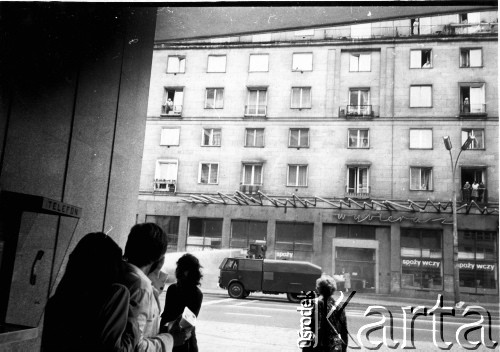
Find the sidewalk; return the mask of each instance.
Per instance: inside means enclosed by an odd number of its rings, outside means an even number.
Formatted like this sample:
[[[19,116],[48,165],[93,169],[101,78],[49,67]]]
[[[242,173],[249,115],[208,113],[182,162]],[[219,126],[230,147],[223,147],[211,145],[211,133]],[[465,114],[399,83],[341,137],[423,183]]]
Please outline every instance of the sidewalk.
[[[414,307],[419,306],[424,306],[430,309],[436,305],[438,296],[436,293],[436,300],[428,299],[408,297],[401,297],[388,294],[378,294],[356,293],[352,298],[348,305],[359,305],[364,306],[377,305],[381,305],[387,308],[398,309],[405,306],[410,306]],[[465,302],[461,309],[456,309],[456,315],[461,314],[463,310],[468,306],[480,306],[489,311],[492,316],[498,317],[499,313],[499,306],[497,303]],[[229,297],[227,291],[219,288],[205,288],[201,288],[204,293],[217,294]],[[286,294],[272,295],[264,294],[259,292],[257,293],[253,293],[247,298],[258,297],[266,298],[264,297],[279,297],[286,300]],[[444,299],[444,307],[453,307],[455,303],[451,300]],[[344,293],[344,301],[348,296],[348,294]],[[338,299],[338,291],[334,296]]]

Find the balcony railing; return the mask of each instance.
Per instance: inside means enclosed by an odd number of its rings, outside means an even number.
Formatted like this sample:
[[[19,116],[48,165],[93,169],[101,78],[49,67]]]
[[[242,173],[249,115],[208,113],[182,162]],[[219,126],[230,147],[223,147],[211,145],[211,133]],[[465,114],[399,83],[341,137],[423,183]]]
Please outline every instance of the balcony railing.
[[[369,118],[378,117],[378,107],[373,105],[348,105],[345,107],[339,107],[339,117],[348,118]]]
[[[325,29],[325,39],[346,39],[350,40],[391,37],[428,36],[440,36],[469,35],[489,33],[498,33],[498,23],[485,23],[467,24],[449,23],[451,24],[433,25],[420,25],[419,27],[405,26],[377,27],[372,27],[371,30],[364,33],[352,33],[351,27],[341,27]]]
[[[460,109],[460,115],[463,116],[486,116],[486,104],[461,104]]]
[[[267,106],[265,105],[246,105],[245,108],[245,116],[266,116],[267,112]]]
[[[345,197],[350,198],[361,199],[365,199],[370,198],[370,186],[362,187],[357,187],[355,188],[346,186],[345,193]]]
[[[240,191],[245,194],[257,194],[257,192],[261,190],[262,185],[247,185],[243,184],[241,185],[240,186]]]
[[[180,116],[182,113],[182,105],[174,105],[172,106],[162,105],[162,110],[161,114],[163,115],[172,116]]]
[[[164,192],[175,193],[176,191],[176,180],[156,179],[154,181],[154,191],[160,192]]]

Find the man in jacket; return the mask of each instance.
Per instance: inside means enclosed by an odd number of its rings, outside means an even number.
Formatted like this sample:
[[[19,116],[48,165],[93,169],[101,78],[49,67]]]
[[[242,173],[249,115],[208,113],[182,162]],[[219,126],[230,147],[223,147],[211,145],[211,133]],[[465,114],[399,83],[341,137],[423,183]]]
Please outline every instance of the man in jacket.
[[[167,248],[167,235],[159,226],[153,223],[142,223],[132,227],[126,244],[124,256],[128,263],[128,267],[123,279],[123,284],[130,290],[130,299],[128,319],[131,325],[136,327],[140,334],[135,350],[141,352],[171,352],[174,345],[181,345],[189,336],[191,332],[178,330],[174,333],[159,333],[160,325],[160,307],[155,295],[154,288],[148,275],[164,265],[164,258]]]

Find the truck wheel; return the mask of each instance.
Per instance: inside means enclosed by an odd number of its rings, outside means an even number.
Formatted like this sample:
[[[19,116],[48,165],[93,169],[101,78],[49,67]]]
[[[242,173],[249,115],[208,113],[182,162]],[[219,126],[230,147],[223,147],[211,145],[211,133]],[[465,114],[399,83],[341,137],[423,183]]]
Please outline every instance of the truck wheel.
[[[290,302],[295,303],[299,303],[300,301],[299,297],[298,299],[298,294],[294,293],[287,293],[287,298]]]
[[[244,298],[244,295],[245,291],[242,284],[238,282],[235,282],[230,285],[228,289],[228,293],[230,297],[240,299],[240,298]]]

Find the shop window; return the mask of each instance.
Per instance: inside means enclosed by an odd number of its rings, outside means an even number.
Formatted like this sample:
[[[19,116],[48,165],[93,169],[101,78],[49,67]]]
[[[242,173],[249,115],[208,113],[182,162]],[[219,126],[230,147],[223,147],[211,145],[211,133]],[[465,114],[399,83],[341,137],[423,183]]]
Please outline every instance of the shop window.
[[[209,55],[208,57],[207,72],[211,73],[213,72],[218,73],[222,73],[226,71],[226,55]]]
[[[218,249],[221,249],[222,239],[222,227],[223,219],[192,218],[188,218],[188,233],[186,246],[186,250],[189,252]]]
[[[202,146],[221,146],[221,129],[215,128],[205,128],[204,130],[203,128],[202,141]]]
[[[239,220],[231,220],[231,233],[230,248],[236,248],[249,249],[251,244],[258,244],[265,245],[267,238],[267,222],[263,221]]]
[[[308,147],[309,147],[309,129],[303,128],[291,128],[289,131],[289,147],[301,148]]]
[[[293,53],[292,60],[292,71],[312,71],[313,67],[312,65],[313,55],[312,53]]]
[[[442,289],[443,283],[442,236],[442,232],[438,230],[430,230],[401,228],[401,263],[402,267],[401,286],[404,288],[427,289]]]
[[[198,182],[202,184],[218,184],[218,176],[219,164],[217,163],[200,163]]]
[[[411,50],[410,53],[410,68],[421,68],[423,69],[432,67],[432,50],[426,49],[421,49],[419,50]]]
[[[423,85],[419,86],[410,86],[410,107],[432,107],[432,86],[428,85]]]
[[[349,129],[348,132],[348,147],[351,148],[369,148],[369,130],[367,129]]]
[[[475,67],[482,67],[482,49],[475,49],[464,48],[460,49],[460,67],[462,68]]]
[[[350,60],[349,71],[352,72],[364,72],[371,71],[371,53],[366,53],[360,54],[352,53],[354,54],[350,54]]]
[[[336,238],[340,238],[363,239],[376,240],[375,232],[376,228],[375,226],[359,225],[336,225]]]
[[[160,143],[161,146],[178,146],[179,144],[180,128],[162,128],[161,132]]]
[[[478,231],[459,231],[458,236],[459,279],[461,291],[475,293],[498,293],[498,237],[496,232]]]
[[[269,69],[269,55],[267,54],[252,54],[250,55],[249,68],[249,72],[267,72]]]
[[[262,128],[247,128],[245,131],[245,147],[264,147],[264,129]]]
[[[311,108],[311,87],[293,87],[292,89],[291,100],[291,108],[294,109]]]
[[[185,68],[186,58],[183,56],[170,56],[168,57],[167,66],[167,73],[172,73],[176,74],[177,73],[183,73],[185,72]]]
[[[433,132],[432,129],[410,129],[410,146],[409,144],[410,149],[432,149],[433,146],[432,141]]]
[[[307,223],[277,222],[276,225],[275,253],[276,259],[293,260],[299,260],[312,261],[313,243],[313,231],[314,225]]]
[[[462,136],[462,145],[464,144],[469,137],[473,138],[473,142],[471,144],[468,149],[484,149],[485,147],[484,134],[484,130],[482,129],[462,129],[461,138]]]
[[[306,165],[288,165],[287,180],[287,186],[306,187],[307,187],[307,182],[308,166]]]
[[[410,190],[428,191],[433,190],[432,173],[432,167],[410,167]]]
[[[155,223],[163,229],[167,235],[168,244],[167,247],[167,252],[177,252],[178,237],[179,227],[179,222],[180,216],[173,216],[151,215],[146,215],[145,222],[150,222]]]
[[[222,109],[224,104],[224,89],[222,88],[206,88],[206,93],[205,108],[214,109]]]

